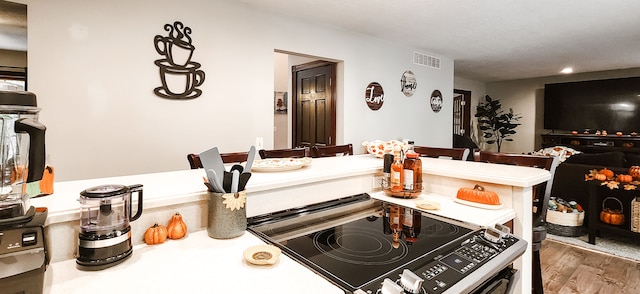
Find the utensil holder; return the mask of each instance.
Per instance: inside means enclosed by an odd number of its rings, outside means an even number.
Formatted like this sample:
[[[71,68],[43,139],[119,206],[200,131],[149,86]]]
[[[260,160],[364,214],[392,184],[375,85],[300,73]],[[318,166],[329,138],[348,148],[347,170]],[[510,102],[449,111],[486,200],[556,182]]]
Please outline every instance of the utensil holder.
[[[217,239],[228,239],[240,236],[245,232],[247,226],[246,209],[246,192],[242,191],[237,193],[217,193],[209,192],[208,207],[208,215],[207,230],[209,237]]]

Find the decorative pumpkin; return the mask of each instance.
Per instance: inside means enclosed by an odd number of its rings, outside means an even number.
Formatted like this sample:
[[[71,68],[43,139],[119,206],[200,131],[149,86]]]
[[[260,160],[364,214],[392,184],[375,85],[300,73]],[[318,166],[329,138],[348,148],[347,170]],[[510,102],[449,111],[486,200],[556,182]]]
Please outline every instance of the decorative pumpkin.
[[[53,167],[49,166],[46,166],[45,170],[44,170],[42,178],[39,184],[39,187],[42,193],[48,195],[53,194],[54,178],[54,172]]]
[[[629,168],[629,172],[628,172],[632,177],[637,179],[640,178],[640,166],[632,166]]]
[[[595,174],[594,177],[594,179],[601,181],[605,181],[607,179],[606,175],[598,173],[599,174]]]
[[[609,177],[609,179],[614,177],[614,172],[612,170],[605,168],[604,168],[600,170],[599,173],[605,175],[608,179]]]
[[[182,218],[181,214],[177,213],[175,213],[172,217],[167,227],[167,237],[171,239],[178,239],[182,238],[186,235],[187,231],[187,227]]]
[[[622,203],[616,198],[612,197],[608,197],[603,200],[602,208],[604,209],[600,213],[600,220],[607,224],[616,225],[620,225],[624,224],[625,217],[622,211]],[[620,210],[617,210],[605,207],[606,200],[616,200],[620,206]]]
[[[477,184],[472,188],[460,188],[457,193],[457,198],[462,200],[491,205],[500,205],[500,200],[497,193],[490,191],[486,191],[484,187],[478,184]]]
[[[147,229],[144,235],[144,239],[146,244],[150,245],[159,244],[163,243],[167,238],[167,228],[157,223]]]
[[[617,176],[617,180],[622,183],[628,183],[632,181],[633,181],[633,177],[629,175],[625,174],[621,174]]]

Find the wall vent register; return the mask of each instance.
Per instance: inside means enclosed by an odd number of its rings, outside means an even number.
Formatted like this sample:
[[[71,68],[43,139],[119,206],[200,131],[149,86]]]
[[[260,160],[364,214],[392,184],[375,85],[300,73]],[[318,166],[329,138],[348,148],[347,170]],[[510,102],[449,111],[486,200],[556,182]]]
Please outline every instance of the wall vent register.
[[[417,52],[414,52],[413,56],[413,60],[414,64],[421,65],[437,69],[440,69],[440,67],[441,62],[440,58]]]

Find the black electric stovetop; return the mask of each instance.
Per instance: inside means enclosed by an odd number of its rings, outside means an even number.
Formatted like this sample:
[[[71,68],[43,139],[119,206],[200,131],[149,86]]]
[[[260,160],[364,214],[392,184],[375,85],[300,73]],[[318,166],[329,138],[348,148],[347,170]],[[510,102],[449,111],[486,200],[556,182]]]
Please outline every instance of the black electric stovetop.
[[[260,237],[278,246],[288,255],[328,278],[346,289],[353,290],[362,288],[365,284],[378,279],[421,259],[447,244],[471,233],[472,229],[429,217],[417,211],[410,212],[403,209],[402,213],[415,213],[419,219],[414,220],[415,225],[410,230],[405,225],[401,230],[399,242],[394,242],[389,224],[388,210],[390,205],[379,202],[370,202],[374,204],[359,212],[345,212],[325,213],[332,210],[322,209],[319,217],[306,211],[296,216],[284,217],[276,222],[251,225],[256,219],[249,219],[249,230]],[[267,218],[259,217],[263,221]]]

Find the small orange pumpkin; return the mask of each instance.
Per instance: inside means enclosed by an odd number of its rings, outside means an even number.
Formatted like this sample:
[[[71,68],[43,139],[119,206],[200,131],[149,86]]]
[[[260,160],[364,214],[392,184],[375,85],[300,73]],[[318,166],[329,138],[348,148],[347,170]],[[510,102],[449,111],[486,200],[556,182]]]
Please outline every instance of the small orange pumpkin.
[[[634,178],[640,178],[640,166],[631,166],[628,173]]]
[[[157,223],[147,229],[144,235],[144,239],[145,243],[149,245],[160,244],[164,242],[167,238],[167,228]]]
[[[622,183],[628,183],[632,181],[633,181],[633,177],[631,175],[625,174],[621,174],[617,176],[617,180]]]
[[[599,174],[595,174],[594,177],[595,180],[604,181],[607,179],[606,175],[598,173]]]
[[[456,197],[459,199],[483,204],[494,205],[500,205],[500,200],[496,192],[488,191],[482,186],[477,184],[472,188],[466,188],[464,187],[459,189]]]
[[[39,184],[39,187],[42,193],[48,195],[53,194],[54,178],[54,171],[53,167],[49,166],[46,166],[41,180]]]
[[[605,168],[604,168],[600,170],[599,173],[605,175],[608,179],[609,177],[609,179],[614,177],[614,172],[612,170]]]
[[[168,238],[173,239],[178,239],[182,238],[186,235],[187,231],[187,227],[183,220],[183,219],[180,213],[175,213],[172,217],[167,227],[167,234]]]

